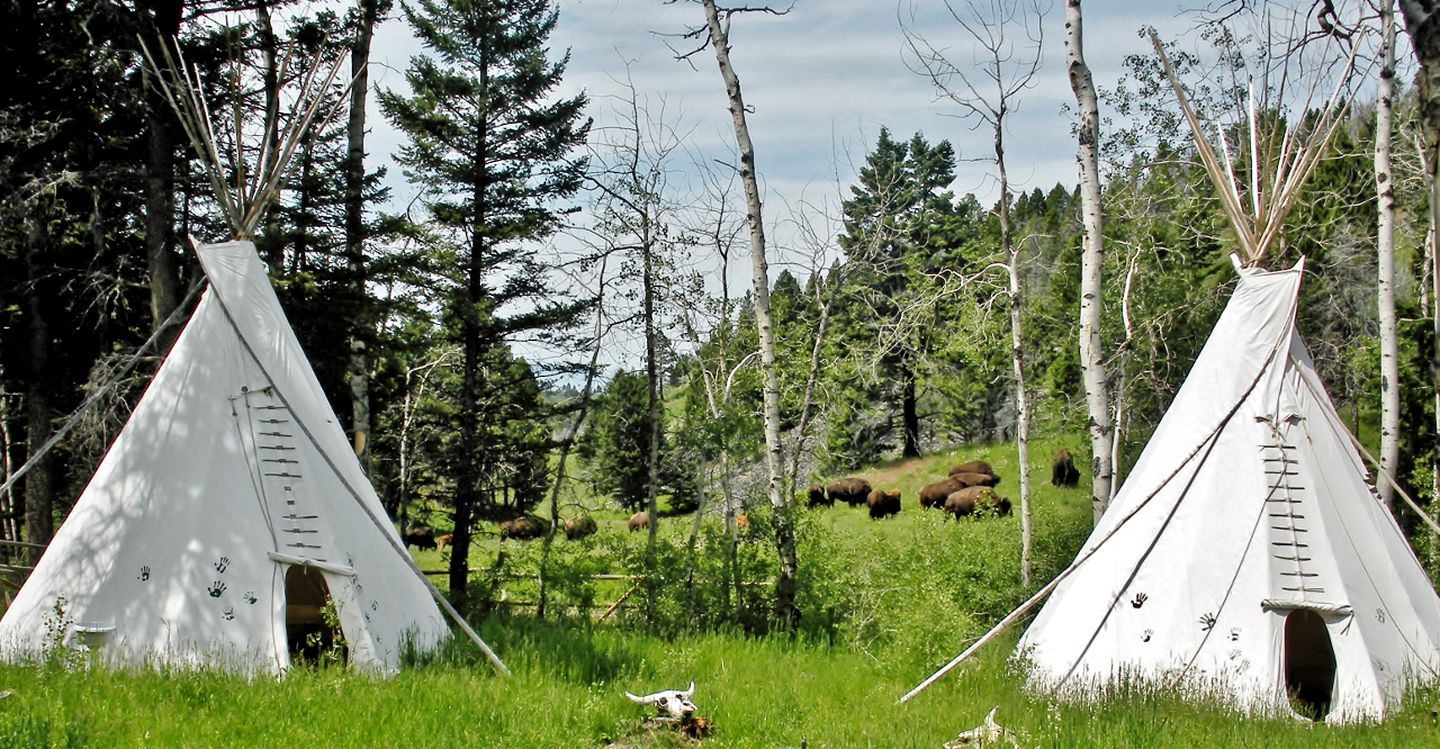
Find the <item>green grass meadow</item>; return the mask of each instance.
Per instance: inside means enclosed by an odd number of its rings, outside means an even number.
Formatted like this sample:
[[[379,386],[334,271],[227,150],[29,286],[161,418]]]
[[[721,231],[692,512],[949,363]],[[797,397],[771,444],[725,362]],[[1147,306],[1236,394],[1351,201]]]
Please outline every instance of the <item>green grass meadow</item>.
[[[1035,584],[1020,586],[1018,517],[955,522],[917,508],[914,493],[958,458],[988,458],[1003,477],[1002,494],[1016,499],[1018,483],[1013,451],[1005,445],[884,466],[857,474],[904,492],[904,511],[896,518],[871,522],[862,509],[841,506],[800,512],[801,602],[807,622],[798,638],[705,621],[749,603],[718,592],[718,518],[705,518],[692,587],[682,585],[691,517],[664,518],[660,526],[665,584],[649,598],[638,595],[602,624],[594,619],[631,584],[625,580],[593,580],[595,574],[627,574],[642,569],[645,533],[627,533],[619,511],[600,512],[601,532],[579,542],[556,541],[553,597],[558,615],[538,622],[531,607],[540,544],[485,539],[471,560],[479,583],[502,587],[507,601],[476,622],[514,674],[498,677],[475,651],[458,643],[387,680],[367,678],[338,667],[298,668],[282,678],[243,679],[211,672],[113,672],[60,662],[0,668],[0,749],[8,747],[802,747],[938,747],[998,707],[997,720],[1019,735],[1022,747],[1440,747],[1440,691],[1413,692],[1403,712],[1382,725],[1335,727],[1292,719],[1255,719],[1144,687],[1122,688],[1094,703],[1069,704],[1026,692],[1010,655],[1019,631],[1003,635],[977,657],[904,706],[896,700],[1067,564],[1088,532],[1090,511],[1086,489],[1051,488],[1046,461],[1056,445],[1046,443],[1032,450],[1036,537]],[[645,711],[622,694],[683,687],[693,679],[700,714],[714,721],[711,734],[698,742],[644,724]],[[765,512],[756,511],[742,541],[737,569],[760,601],[773,560]],[[441,569],[444,555],[431,551],[417,554],[423,569]]]

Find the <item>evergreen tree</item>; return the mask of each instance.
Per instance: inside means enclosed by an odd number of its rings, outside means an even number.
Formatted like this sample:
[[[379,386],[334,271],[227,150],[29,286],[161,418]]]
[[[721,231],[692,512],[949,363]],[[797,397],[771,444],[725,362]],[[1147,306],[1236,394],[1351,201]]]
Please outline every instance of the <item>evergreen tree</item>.
[[[565,72],[568,56],[550,62],[546,44],[558,18],[549,0],[421,0],[404,8],[404,16],[428,52],[412,58],[406,77],[411,96],[387,90],[379,94],[383,112],[408,138],[398,158],[410,178],[428,191],[427,207],[438,232],[450,241],[438,251],[454,259],[437,270],[452,339],[462,350],[459,435],[455,447],[454,536],[449,589],[462,600],[467,580],[471,527],[479,512],[496,506],[497,468],[488,458],[496,426],[487,412],[507,394],[486,364],[491,352],[520,336],[543,337],[572,325],[583,306],[564,299],[549,285],[534,244],[555,232],[560,214],[554,203],[577,192],[586,163],[570,154],[586,140],[590,124],[582,119],[585,95],[559,99],[552,94]]]
[[[843,206],[845,232],[838,241],[856,270],[848,305],[852,334],[879,347],[880,378],[892,384],[890,399],[897,400],[901,416],[902,454],[907,457],[919,457],[920,424],[918,374],[930,346],[936,305],[941,301],[931,273],[938,259],[955,246],[957,214],[953,197],[946,189],[954,179],[955,154],[947,140],[932,145],[917,132],[907,144],[894,140],[884,128],[859,177],[859,183],[851,187],[852,196]]]
[[[631,512],[645,509],[649,479],[649,457],[652,429],[648,406],[648,387],[645,375],[620,370],[611,380],[595,413],[587,448],[593,459],[596,488],[615,499],[623,508]]]

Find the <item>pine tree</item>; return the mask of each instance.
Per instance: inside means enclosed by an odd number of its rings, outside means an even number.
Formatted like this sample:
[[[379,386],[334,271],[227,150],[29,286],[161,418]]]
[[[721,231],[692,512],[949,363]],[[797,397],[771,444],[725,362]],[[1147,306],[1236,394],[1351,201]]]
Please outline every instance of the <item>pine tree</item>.
[[[648,406],[648,386],[646,376],[621,370],[610,380],[600,406],[596,411],[587,449],[594,455],[596,488],[611,496],[627,511],[645,510],[650,486],[649,456],[652,433],[656,432]]]
[[[438,232],[449,239],[453,262],[437,282],[446,293],[445,309],[453,341],[462,348],[459,438],[455,446],[454,536],[449,589],[462,600],[467,580],[471,525],[478,511],[494,506],[497,477],[488,474],[486,436],[496,431],[482,408],[504,394],[484,365],[490,353],[521,334],[550,334],[573,323],[582,306],[559,298],[547,281],[533,243],[554,233],[560,214],[554,203],[577,192],[586,162],[570,154],[586,140],[590,124],[582,119],[585,95],[559,99],[552,94],[565,72],[568,56],[550,62],[546,44],[558,18],[549,0],[421,0],[403,8],[406,20],[429,52],[413,57],[405,76],[412,95],[383,91],[379,97],[386,116],[409,137],[398,158],[410,178],[428,191],[427,207]]]
[[[931,309],[938,298],[932,293],[926,272],[933,264],[933,255],[950,247],[956,215],[952,194],[945,190],[954,178],[955,158],[952,146],[946,140],[932,146],[917,132],[907,144],[893,139],[884,128],[859,177],[859,184],[851,187],[852,197],[843,206],[845,230],[839,242],[851,262],[858,265],[852,290],[858,296],[852,308],[860,312],[856,322],[864,337],[880,343],[881,377],[896,384],[902,424],[902,454],[907,457],[919,457],[918,369],[926,355],[933,326],[918,320],[906,320],[896,325],[902,310]],[[881,334],[886,325],[896,332]]]

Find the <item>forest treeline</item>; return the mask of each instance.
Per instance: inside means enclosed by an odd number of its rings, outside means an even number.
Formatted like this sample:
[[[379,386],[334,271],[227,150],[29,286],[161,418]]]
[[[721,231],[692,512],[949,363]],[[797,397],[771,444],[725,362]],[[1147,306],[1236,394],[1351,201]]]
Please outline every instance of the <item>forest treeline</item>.
[[[684,143],[646,91],[612,103],[603,129],[590,121],[596,102],[555,94],[569,58],[547,42],[559,18],[548,0],[420,0],[394,8],[388,0],[363,0],[345,12],[265,0],[80,0],[63,4],[6,0],[4,54],[14,72],[0,97],[0,458],[7,478],[158,331],[159,346],[0,501],[0,536],[44,544],[65,515],[183,321],[201,279],[187,239],[224,240],[207,180],[153,78],[137,42],[184,51],[213,112],[255,112],[242,132],[264,138],[263,113],[291,106],[271,91],[326,56],[347,55],[361,73],[376,23],[399,13],[425,47],[406,69],[406,90],[334,88],[334,116],[305,136],[279,200],[255,238],[289,318],[388,509],[401,523],[418,507],[439,511],[422,519],[455,529],[450,591],[464,591],[469,537],[484,524],[534,510],[551,495],[560,451],[573,441],[585,490],[638,510],[655,484],[677,511],[706,502],[762,505],[760,481],[748,480],[764,448],[753,297],[725,281],[744,250],[745,210],[734,175],[717,168],[679,185]],[[771,292],[789,497],[809,482],[888,459],[1016,436],[1009,311],[996,200],[952,193],[959,156],[942,134],[880,131],[852,182],[829,200],[766,215],[783,239]],[[1154,58],[1137,54],[1105,96],[1103,336],[1119,438],[1120,480],[1190,367],[1233,285],[1228,228]],[[1308,263],[1299,325],[1342,417],[1368,443],[1379,422],[1373,107],[1360,99],[1302,197],[1268,264]],[[1024,363],[1035,431],[1073,437],[1072,453],[1089,454],[1077,335],[1081,235],[1079,191],[1065,184],[1004,195],[1020,265]],[[1400,478],[1417,497],[1429,497],[1434,439],[1432,269],[1425,255],[1425,192],[1414,99],[1403,85],[1397,107],[1398,289],[1402,414]],[[415,211],[392,208],[364,139],[368,95],[406,139],[396,159],[421,196]],[[649,332],[656,365],[597,371],[595,351],[621,330]],[[1197,105],[1217,114],[1242,95],[1238,87],[1196,91]],[[1248,41],[1212,36],[1221,61]],[[660,421],[656,471],[648,465],[654,421]],[[1181,75],[1203,65],[1180,55]],[[1072,135],[1058,119],[1054,139]]]

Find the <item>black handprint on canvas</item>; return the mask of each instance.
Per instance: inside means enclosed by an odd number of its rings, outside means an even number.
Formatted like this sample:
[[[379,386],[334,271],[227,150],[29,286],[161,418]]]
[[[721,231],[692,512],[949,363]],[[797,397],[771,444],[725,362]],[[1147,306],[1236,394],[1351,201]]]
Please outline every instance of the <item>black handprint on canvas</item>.
[[[207,590],[211,598],[219,598],[226,589],[225,582],[216,580],[218,581],[213,581]]]
[[[230,621],[234,619],[235,615],[233,607],[227,605],[222,611],[222,615],[225,620]]]
[[[258,599],[255,594],[252,590],[247,590],[242,597],[245,602],[252,605],[256,603]]]
[[[1131,602],[1132,608],[1139,609],[1148,601],[1148,595],[1142,592],[1135,595]]]
[[[150,579],[151,569],[149,565],[145,565],[140,568],[140,572],[137,578],[140,581],[145,582]]]
[[[1202,630],[1207,632],[1211,630],[1217,621],[1217,617],[1210,613],[1205,613],[1199,620],[1202,625]]]
[[[213,565],[217,572],[224,574],[230,563],[230,559],[226,556],[221,556]]]

